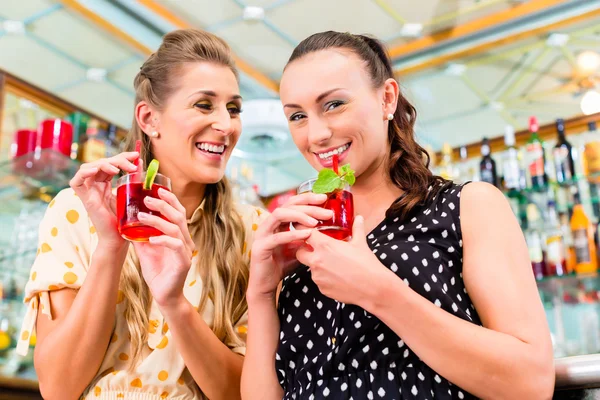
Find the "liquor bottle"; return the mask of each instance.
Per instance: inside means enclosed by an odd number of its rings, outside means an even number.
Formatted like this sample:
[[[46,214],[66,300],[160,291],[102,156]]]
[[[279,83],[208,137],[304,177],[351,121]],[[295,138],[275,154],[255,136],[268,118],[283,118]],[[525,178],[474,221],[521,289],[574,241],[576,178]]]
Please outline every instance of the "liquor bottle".
[[[489,140],[483,137],[481,149],[482,158],[480,162],[480,175],[481,181],[489,183],[497,187],[498,183],[496,165],[496,163],[493,159],[490,154],[491,150],[490,149]]]
[[[532,203],[527,205],[527,224],[528,226],[525,235],[531,261],[533,273],[536,279],[539,280],[544,278],[546,270],[544,259],[543,242],[541,231],[541,219],[539,211],[536,205]]]
[[[573,211],[573,215],[571,219],[571,229],[573,237],[573,241],[576,257],[575,273],[579,274],[584,274],[595,273],[598,269],[596,254],[596,248],[594,238],[593,226],[586,214],[578,196],[575,196],[576,203]]]
[[[546,235],[546,276],[562,276],[567,274],[566,257],[566,252],[565,243],[558,216],[555,203],[552,201],[548,202],[546,225],[545,231]]]
[[[518,155],[518,151],[515,146],[515,132],[513,127],[508,124],[505,128],[504,142],[507,149],[504,155],[502,167],[504,178],[504,184],[507,190],[513,189],[518,190],[522,189],[520,183],[521,171]]]
[[[527,164],[531,188],[535,190],[541,190],[545,188],[548,183],[545,164],[546,161],[543,143],[538,134],[539,126],[536,117],[531,117],[529,123],[529,128],[531,135],[526,147],[527,159]]]
[[[583,151],[584,167],[584,172],[590,182],[600,183],[600,142],[595,122],[590,122],[588,126],[589,132],[584,135],[586,143]]]
[[[563,185],[572,181],[576,177],[572,146],[566,139],[565,132],[565,125],[563,119],[556,119],[556,127],[558,134],[558,140],[553,150],[554,165],[556,173],[556,180],[559,185]]]
[[[453,180],[457,178],[457,174],[452,159],[452,155],[453,151],[451,146],[447,143],[444,143],[442,149],[442,158],[439,163],[439,176],[445,179],[449,180]]]

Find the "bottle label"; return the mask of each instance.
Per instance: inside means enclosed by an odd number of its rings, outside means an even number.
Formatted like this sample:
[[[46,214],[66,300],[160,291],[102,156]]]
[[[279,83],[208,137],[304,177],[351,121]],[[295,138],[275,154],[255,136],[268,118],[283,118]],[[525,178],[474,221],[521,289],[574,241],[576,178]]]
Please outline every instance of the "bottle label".
[[[520,171],[518,162],[516,159],[512,159],[506,161],[503,166],[504,178],[505,182],[505,186],[510,189],[516,189],[520,187]]]
[[[553,265],[560,264],[565,260],[565,256],[564,252],[563,243],[561,236],[556,235],[548,237],[547,242],[547,259],[548,263]]]
[[[578,229],[573,231],[573,243],[575,251],[576,259],[576,263],[578,264],[591,262],[591,256],[589,246],[587,231],[586,229]]]
[[[596,141],[594,142],[590,142],[585,145],[584,155],[586,162],[589,175],[590,174],[596,174],[600,173],[600,141]]]
[[[495,184],[492,171],[487,169],[485,169],[481,171],[481,180],[488,183]]]
[[[529,251],[530,259],[532,263],[539,263],[543,262],[543,250],[541,244],[540,238],[535,233],[530,236],[527,242]]]
[[[569,162],[569,150],[565,147],[553,148],[553,153],[554,163],[556,171],[557,179],[561,183],[572,179],[572,175],[571,168]]]
[[[544,176],[544,164],[543,149],[541,143],[531,143],[527,145],[526,149],[529,159],[529,172],[532,177],[537,177]]]

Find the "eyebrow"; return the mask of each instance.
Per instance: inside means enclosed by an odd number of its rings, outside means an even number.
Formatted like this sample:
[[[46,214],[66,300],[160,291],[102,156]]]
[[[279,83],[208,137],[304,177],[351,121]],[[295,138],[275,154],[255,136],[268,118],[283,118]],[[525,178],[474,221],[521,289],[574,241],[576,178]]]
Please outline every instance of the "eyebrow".
[[[203,94],[210,97],[218,97],[217,93],[213,91],[209,90],[200,90],[193,93],[193,94],[188,97],[190,97],[194,96],[198,94]],[[242,100],[242,96],[238,94],[236,95],[234,95],[230,98],[233,100]]]
[[[315,103],[317,103],[321,102],[324,98],[328,96],[332,93],[336,91],[343,89],[341,88],[335,88],[330,90],[329,90],[321,94],[316,98]],[[294,108],[298,109],[299,108],[303,108],[299,105],[295,104],[287,104],[283,106],[285,107],[283,108]]]

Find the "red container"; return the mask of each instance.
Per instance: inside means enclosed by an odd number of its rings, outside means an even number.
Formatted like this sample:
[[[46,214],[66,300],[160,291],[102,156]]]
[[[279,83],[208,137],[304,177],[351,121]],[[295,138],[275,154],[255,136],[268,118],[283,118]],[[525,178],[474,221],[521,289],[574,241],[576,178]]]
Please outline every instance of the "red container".
[[[352,227],[354,218],[353,197],[352,193],[347,190],[338,190],[328,194],[328,200],[324,203],[323,208],[331,210],[334,212],[332,219],[321,221],[316,229],[333,238],[340,240],[344,240],[350,237],[352,233]]]
[[[116,214],[119,232],[123,238],[132,241],[148,241],[150,237],[163,235],[162,232],[154,228],[143,224],[138,218],[138,212],[144,212],[149,214],[156,215],[167,220],[161,213],[148,209],[144,202],[144,198],[149,196],[155,198],[159,198],[158,191],[161,188],[170,191],[170,180],[158,173],[155,179],[155,182],[149,190],[145,190],[141,181],[145,178],[145,174],[130,174],[122,177],[118,180],[118,185],[116,198],[117,204],[117,210]]]
[[[54,150],[70,158],[73,136],[73,127],[71,123],[58,119],[49,119],[41,122],[39,128],[40,146],[41,150]]]
[[[33,153],[35,150],[38,136],[36,130],[26,129],[20,129],[15,134],[14,141],[12,151],[12,157],[19,157],[29,153]]]

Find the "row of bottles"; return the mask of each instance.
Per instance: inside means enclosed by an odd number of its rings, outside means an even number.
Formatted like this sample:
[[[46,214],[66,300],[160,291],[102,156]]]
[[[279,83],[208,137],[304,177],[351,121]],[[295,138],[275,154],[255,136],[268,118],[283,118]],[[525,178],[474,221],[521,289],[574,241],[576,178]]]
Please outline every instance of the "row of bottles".
[[[478,180],[490,183],[502,189],[531,190],[545,191],[550,184],[569,185],[585,176],[589,181],[600,182],[600,139],[595,122],[590,123],[586,133],[572,136],[577,142],[575,147],[567,140],[564,119],[556,120],[557,139],[556,144],[550,148],[538,135],[539,126],[536,117],[531,117],[529,122],[530,138],[523,148],[516,148],[515,132],[512,126],[506,126],[504,140],[506,149],[499,164],[491,155],[490,143],[487,138],[483,138],[481,148],[481,158],[477,166],[468,160],[466,146],[460,149],[460,163],[454,163],[452,147],[445,142],[442,149],[442,157],[438,164],[431,166],[435,173],[445,178],[457,181]]]
[[[538,136],[539,127],[536,117],[531,117],[529,123],[530,138],[522,148],[516,147],[515,132],[511,125],[506,128],[504,137],[505,149],[500,157],[492,156],[490,142],[486,137],[482,141],[480,159],[468,159],[465,146],[460,149],[460,163],[454,163],[452,159],[452,148],[447,144],[443,145],[441,162],[431,168],[435,173],[447,179],[458,181],[483,181],[495,185],[505,193],[524,233],[529,250],[533,272],[537,279],[552,276],[564,276],[572,273],[581,274],[595,273],[599,267],[598,221],[600,217],[600,136],[597,132],[595,123],[590,123],[586,133],[577,135],[566,136],[564,119],[556,119],[557,138],[555,143],[546,143]]]

